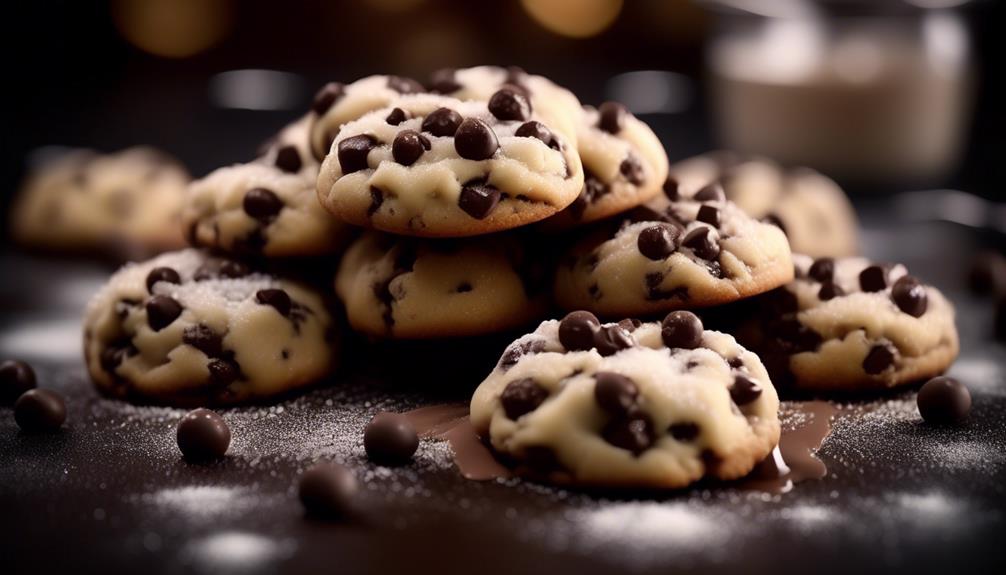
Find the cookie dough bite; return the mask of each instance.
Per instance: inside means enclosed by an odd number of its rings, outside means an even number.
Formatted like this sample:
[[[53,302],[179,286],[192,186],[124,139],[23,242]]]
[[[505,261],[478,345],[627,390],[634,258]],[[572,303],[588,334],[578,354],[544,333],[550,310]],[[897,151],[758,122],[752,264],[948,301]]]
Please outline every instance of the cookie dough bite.
[[[790,250],[785,236],[778,227],[755,220],[725,198],[717,187],[689,197],[679,196],[675,188],[670,187],[659,211],[645,205],[634,209],[618,221],[599,226],[571,248],[561,260],[557,270],[554,292],[557,303],[565,309],[585,309],[606,317],[642,316],[678,309],[691,309],[726,304],[771,290],[792,280],[793,272]]]
[[[336,278],[336,292],[344,304],[350,325],[356,330],[373,336],[400,339],[420,339],[469,336],[494,333],[529,324],[542,318],[547,306],[550,268],[541,250],[532,247],[519,236],[508,234],[460,241],[442,240],[420,240],[368,232],[354,242],[346,252]]]
[[[179,219],[189,175],[176,160],[153,148],[133,147],[116,153],[101,154],[87,150],[73,150],[47,162],[29,174],[12,209],[11,228],[14,239],[25,246],[66,253],[91,253],[118,257],[139,254],[148,254],[181,247],[184,243]]]
[[[308,132],[312,117],[305,116],[285,128],[269,143],[262,156],[253,162],[220,168],[190,185],[183,212],[183,224],[191,244],[237,255],[282,258],[334,254],[343,249],[351,233],[349,226],[326,211],[317,200],[316,183],[320,165],[309,152]]]
[[[817,259],[795,254],[796,280],[759,298],[760,318],[739,331],[738,336],[763,358],[777,384],[810,391],[862,391],[888,388],[932,377],[945,371],[958,355],[959,346],[953,305],[935,288],[924,284],[900,264],[876,264],[862,258]]]
[[[532,333],[521,337],[507,348],[493,371],[476,390],[470,405],[472,426],[520,474],[560,484],[607,487],[682,488],[705,477],[729,480],[744,476],[777,445],[780,433],[777,394],[759,358],[736,343],[730,335],[704,329],[700,319],[688,311],[671,312],[662,322],[642,323],[634,319],[602,325],[590,312],[577,311],[560,320],[545,321]]]
[[[584,171],[584,185],[577,199],[563,211],[542,223],[548,229],[562,229],[602,219],[630,209],[659,194],[668,172],[668,161],[662,145],[651,129],[617,102],[606,102],[598,108],[585,107],[578,126],[577,145]]]
[[[504,87],[489,102],[465,101],[434,95],[405,96],[396,101],[393,107],[379,110],[343,126],[322,166],[317,188],[319,199],[328,210],[349,223],[398,234],[428,237],[452,237],[471,236],[506,230],[542,220],[571,204],[583,186],[583,171],[575,147],[531,111],[522,93]]]
[[[189,249],[162,255],[142,263],[128,265],[117,271],[89,304],[84,321],[85,361],[91,378],[101,392],[117,398],[174,405],[232,404],[269,399],[322,380],[334,366],[336,346],[331,319],[319,294],[300,284],[257,272],[236,261],[212,257],[199,250]]]

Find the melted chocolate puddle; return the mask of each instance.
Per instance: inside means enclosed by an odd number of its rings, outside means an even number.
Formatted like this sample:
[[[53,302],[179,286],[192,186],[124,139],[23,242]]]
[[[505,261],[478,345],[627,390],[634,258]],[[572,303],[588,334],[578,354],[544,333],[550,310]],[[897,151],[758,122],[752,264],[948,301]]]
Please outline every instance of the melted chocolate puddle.
[[[782,431],[779,446],[746,477],[735,482],[718,484],[722,486],[773,493],[785,493],[792,489],[794,484],[805,480],[823,478],[827,472],[826,465],[813,454],[831,431],[831,420],[838,412],[838,408],[824,400],[803,402],[786,402],[781,409]],[[468,406],[464,404],[442,404],[415,409],[404,414],[415,427],[420,436],[448,441],[454,453],[454,460],[464,478],[480,481],[511,477],[512,472],[496,460],[492,453],[476,434],[468,418]]]

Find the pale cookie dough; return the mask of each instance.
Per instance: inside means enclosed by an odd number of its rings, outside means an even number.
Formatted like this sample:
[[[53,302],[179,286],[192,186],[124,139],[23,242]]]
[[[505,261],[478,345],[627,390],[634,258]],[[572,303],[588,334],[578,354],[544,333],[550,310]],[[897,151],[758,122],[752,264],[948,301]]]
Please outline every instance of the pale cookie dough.
[[[738,336],[761,355],[778,385],[816,391],[856,391],[887,388],[932,377],[945,371],[957,356],[959,345],[952,304],[936,289],[913,278],[902,265],[878,265],[861,258],[829,259],[794,255],[797,279],[759,299],[760,320],[741,328]]]
[[[221,168],[190,184],[182,219],[191,244],[243,256],[290,257],[332,254],[343,248],[350,234],[350,227],[326,211],[317,200],[316,183],[320,165],[309,152],[307,136],[311,118],[306,116],[282,130],[270,143],[262,157],[253,162]]]
[[[651,314],[677,309],[690,309],[725,304],[770,290],[792,280],[793,270],[789,247],[785,236],[778,227],[756,221],[719,194],[701,194],[702,199],[681,197],[678,201],[667,201],[660,211],[643,206],[632,209],[624,220],[600,227],[574,246],[560,262],[557,272],[554,292],[557,303],[567,309],[586,309],[608,318]]]
[[[619,103],[607,102],[599,108],[585,107],[580,121],[577,139],[578,150],[584,170],[584,186],[576,200],[563,211],[542,223],[545,227],[562,229],[602,219],[635,207],[660,193],[668,172],[668,161],[661,142],[649,127],[630,113]]]
[[[539,249],[531,248],[517,236],[505,235],[460,241],[442,240],[418,240],[368,232],[354,242],[346,252],[336,278],[336,292],[345,305],[348,320],[354,329],[374,336],[410,339],[465,336],[492,333],[534,322],[544,315],[548,297],[548,267]]]
[[[737,344],[730,335],[704,330],[699,319],[689,312],[678,311],[668,316],[663,323],[641,323],[630,320],[601,326],[588,312],[574,312],[561,321],[550,320],[511,344],[492,373],[478,387],[471,402],[471,421],[476,431],[520,474],[560,484],[608,487],[681,488],[705,477],[727,480],[743,477],[777,445],[780,433],[777,393],[758,357]]]
[[[319,294],[299,284],[251,271],[242,263],[207,256],[204,252],[190,249],[163,255],[142,263],[128,265],[117,271],[89,304],[84,321],[85,361],[92,380],[99,389],[110,396],[138,401],[180,405],[228,404],[267,399],[319,381],[329,373],[334,363],[335,345],[331,319]]]
[[[85,150],[71,151],[45,163],[29,175],[12,209],[11,228],[15,240],[27,246],[74,253],[91,252],[116,255],[148,254],[181,247],[184,242],[179,218],[189,177],[185,169],[165,154],[152,148],[135,147],[111,154],[100,154]]]
[[[680,193],[689,196],[710,183],[719,182],[730,200],[751,216],[780,226],[788,236],[793,251],[816,257],[835,257],[850,256],[858,253],[858,226],[855,212],[847,196],[833,180],[809,168],[784,169],[776,163],[764,158],[746,158],[727,152],[717,152],[691,158],[674,164],[670,167],[670,177],[678,183]]]
[[[489,102],[466,101],[435,95],[404,96],[395,102],[394,107],[378,110],[343,126],[322,166],[318,181],[318,197],[328,210],[349,223],[399,234],[432,237],[463,237],[501,231],[538,221],[563,209],[575,199],[583,184],[583,172],[576,149],[528,110],[526,98],[504,86]]]

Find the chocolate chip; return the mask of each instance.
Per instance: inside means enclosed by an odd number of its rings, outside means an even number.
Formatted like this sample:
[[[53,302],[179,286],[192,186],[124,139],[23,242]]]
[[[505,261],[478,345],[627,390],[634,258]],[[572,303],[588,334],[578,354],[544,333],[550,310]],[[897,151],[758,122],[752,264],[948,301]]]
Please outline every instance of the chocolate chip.
[[[231,260],[217,259],[213,259],[202,264],[195,272],[193,278],[195,281],[199,281],[222,278],[235,279],[244,277],[250,274],[251,270],[245,264]]]
[[[272,191],[264,188],[253,188],[244,195],[242,206],[245,213],[251,217],[261,221],[269,221],[275,217],[282,209],[284,205],[283,201]]]
[[[496,207],[501,199],[501,192],[495,187],[484,182],[475,181],[465,184],[459,195],[458,203],[460,208],[472,217],[476,219],[483,219],[489,215]]]
[[[386,118],[386,123],[393,126],[397,126],[403,122],[409,117],[405,111],[400,108],[396,107],[390,112]]]
[[[483,160],[493,157],[499,146],[497,136],[490,126],[478,119],[468,118],[461,123],[455,134],[455,149],[462,158],[473,160]]]
[[[343,84],[331,82],[321,88],[317,93],[314,98],[311,108],[318,116],[325,114],[345,93],[345,88]]]
[[[677,226],[667,223],[659,223],[642,230],[637,239],[637,247],[640,253],[650,260],[658,261],[666,258],[677,250],[681,229]]]
[[[693,199],[700,202],[723,201],[726,199],[726,195],[722,185],[716,182],[707,185],[697,191],[693,197]]]
[[[44,389],[30,389],[19,396],[14,405],[14,418],[18,426],[27,433],[33,433],[52,432],[58,430],[66,420],[66,406],[61,396],[55,392]]]
[[[686,311],[680,310],[669,313],[661,323],[661,337],[663,342],[668,348],[677,349],[694,349],[702,347],[704,327],[701,320],[693,313]]]
[[[694,423],[676,423],[669,426],[668,431],[675,440],[682,441],[691,441],[698,437],[700,430],[699,426]]]
[[[830,281],[828,281],[822,285],[818,293],[818,298],[822,301],[827,301],[839,296],[845,295],[844,290],[836,284]]]
[[[916,318],[920,317],[927,311],[928,303],[928,296],[925,287],[915,278],[907,275],[898,279],[894,284],[891,294],[891,298],[901,311]]]
[[[833,258],[819,258],[813,262],[808,271],[808,276],[822,283],[832,282],[834,277],[835,262]]]
[[[618,325],[630,333],[631,333],[640,327],[642,323],[639,319],[631,318],[626,318],[618,322]]]
[[[443,94],[450,94],[462,88],[462,85],[456,81],[455,77],[456,71],[450,68],[446,68],[437,70],[431,74],[428,86],[432,92]]]
[[[170,297],[162,295],[154,295],[147,301],[145,306],[147,314],[148,324],[151,329],[155,331],[159,331],[172,323],[181,315],[183,308],[179,302]]]
[[[302,160],[295,146],[291,145],[287,145],[278,149],[274,164],[281,170],[288,173],[298,173],[302,167]]]
[[[718,229],[720,225],[720,211],[715,207],[708,205],[702,205],[698,211],[696,220],[701,222],[706,223]]]
[[[556,147],[556,141],[550,129],[540,122],[536,121],[528,121],[520,126],[515,132],[515,136],[520,137],[529,137],[538,139],[550,147]]]
[[[734,382],[729,391],[732,399],[735,404],[739,406],[747,405],[758,399],[762,393],[762,387],[757,381],[743,374],[737,374],[734,378]]]
[[[650,447],[655,439],[652,423],[646,415],[638,413],[630,418],[620,418],[610,421],[602,431],[602,437],[609,443],[615,446],[633,452],[636,456]]]
[[[627,112],[626,108],[620,103],[608,101],[600,105],[598,109],[599,114],[598,127],[604,131],[613,134],[617,134],[623,129]]]
[[[720,251],[720,247],[711,236],[710,227],[702,226],[695,229],[688,233],[682,241],[682,245],[691,249],[700,258],[712,261],[719,257]]]
[[[375,186],[370,187],[371,202],[367,212],[368,216],[371,216],[379,210],[384,200],[384,195],[381,189],[380,189]]]
[[[222,341],[222,337],[211,328],[204,324],[197,324],[186,328],[183,332],[182,342],[193,347],[204,353],[207,357],[214,358],[221,356],[223,348]]]
[[[520,93],[516,90],[505,87],[499,90],[492,95],[488,103],[488,109],[496,118],[502,121],[525,121],[531,116],[531,106],[524,94]]]
[[[949,377],[941,376],[929,380],[920,390],[917,397],[917,406],[922,417],[927,423],[940,425],[960,423],[968,417],[972,404],[972,400],[969,390],[957,380]]]
[[[504,389],[500,397],[501,404],[507,417],[512,420],[516,420],[522,416],[536,409],[548,398],[549,392],[532,378],[524,378],[510,382]]]
[[[430,141],[424,136],[413,130],[405,130],[398,133],[393,142],[392,147],[392,154],[396,162],[402,165],[409,166],[416,162],[431,146]]]
[[[177,271],[169,267],[156,267],[149,272],[145,282],[148,293],[152,293],[153,286],[159,282],[164,282],[177,285],[181,283],[181,278]]]
[[[594,394],[595,400],[602,409],[613,417],[628,417],[637,407],[638,388],[632,380],[620,374],[612,372],[598,372],[594,374],[595,381]]]
[[[225,359],[216,359],[207,363],[207,367],[210,377],[210,382],[215,386],[226,386],[238,379],[241,375],[239,366],[234,361]]]
[[[823,340],[819,334],[810,328],[803,325],[795,319],[788,319],[773,323],[770,331],[774,331],[779,341],[785,344],[785,348],[792,353],[798,353],[806,351],[814,351],[819,347]]]
[[[629,331],[623,327],[616,324],[616,325],[601,326],[594,334],[594,346],[600,355],[605,356],[610,356],[615,354],[622,350],[630,348],[636,344],[635,340]]]
[[[258,303],[273,307],[283,316],[289,316],[292,305],[291,297],[282,289],[272,288],[256,291],[256,299]]]
[[[680,198],[679,183],[674,177],[668,177],[663,184],[663,190],[666,197],[672,201],[678,201]]]
[[[32,367],[23,361],[7,360],[0,363],[0,405],[11,405],[25,392],[36,387],[36,375]]]
[[[341,168],[344,174],[348,174],[368,168],[368,156],[370,151],[377,145],[377,141],[374,137],[364,134],[347,138],[339,142],[337,153]]]
[[[210,410],[201,408],[189,412],[182,418],[177,427],[176,435],[177,445],[186,460],[194,462],[203,462],[221,458],[226,454],[231,440],[231,432],[227,424],[221,416]]]
[[[356,478],[352,471],[345,466],[333,463],[320,463],[311,467],[301,475],[298,484],[298,497],[308,516],[321,519],[345,519],[356,514],[355,498],[359,490]]]
[[[872,347],[863,361],[862,366],[866,373],[872,375],[880,374],[888,368],[893,365],[895,357],[892,351],[885,345],[877,345]]]
[[[645,175],[643,167],[637,158],[630,153],[621,163],[619,167],[619,172],[625,177],[627,181],[637,186],[642,185],[645,181]]]
[[[588,311],[575,311],[568,314],[561,320],[558,330],[559,341],[567,351],[585,351],[594,347],[594,334],[600,327],[600,322],[594,314]]]
[[[423,93],[425,89],[422,84],[410,78],[398,76],[389,76],[387,80],[387,86],[391,89],[401,94],[410,94]]]
[[[417,431],[410,421],[400,413],[378,413],[368,424],[364,431],[364,445],[366,453],[371,460],[384,465],[400,465],[410,462],[419,444]]]
[[[871,265],[860,272],[859,276],[859,280],[861,288],[864,292],[878,292],[887,288],[887,270],[884,266],[876,265]]]
[[[442,107],[429,114],[423,121],[421,126],[422,130],[438,137],[447,137],[454,136],[463,120],[460,114],[453,110]]]
[[[770,213],[760,220],[764,223],[773,225],[779,228],[784,234],[788,235],[786,227],[780,217],[774,213]]]
[[[533,340],[519,344],[515,344],[509,347],[504,353],[500,360],[499,365],[504,371],[512,367],[524,356],[539,353],[544,350],[545,346],[544,342],[540,340]]]

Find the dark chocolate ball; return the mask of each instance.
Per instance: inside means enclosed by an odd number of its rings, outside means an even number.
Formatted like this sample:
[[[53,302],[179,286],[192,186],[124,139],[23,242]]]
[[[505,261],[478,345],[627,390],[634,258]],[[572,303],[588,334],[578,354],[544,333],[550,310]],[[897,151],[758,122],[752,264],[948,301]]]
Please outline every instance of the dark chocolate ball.
[[[364,429],[364,446],[369,459],[384,465],[401,465],[409,462],[420,444],[416,430],[406,417],[400,414],[386,412],[377,414]]]
[[[600,329],[600,323],[597,317],[591,312],[582,310],[568,313],[561,321],[558,330],[558,335],[560,342],[567,351],[585,351],[594,347],[594,333]]]
[[[58,430],[65,422],[67,413],[64,401],[60,395],[52,391],[43,389],[31,389],[22,394],[15,403],[14,408],[15,421],[23,431],[31,433],[50,432]]]
[[[939,376],[928,381],[921,389],[917,397],[917,403],[920,414],[927,423],[936,424],[953,424],[962,422],[966,419],[971,409],[972,399],[967,387],[955,379],[944,376]]]
[[[0,405],[13,405],[21,395],[36,386],[36,376],[32,367],[23,361],[8,360],[0,364]]]
[[[355,499],[358,491],[358,485],[355,475],[347,467],[334,463],[320,463],[311,467],[301,475],[298,484],[298,496],[308,516],[335,520],[353,515]]]
[[[177,429],[177,443],[180,450],[186,460],[198,462],[222,458],[227,452],[231,439],[230,429],[222,417],[209,409],[200,408],[192,411],[185,415],[179,423]]]
[[[674,311],[666,316],[661,325],[661,335],[664,343],[668,348],[694,349],[702,346],[704,327],[700,319],[693,313],[686,311]]]

